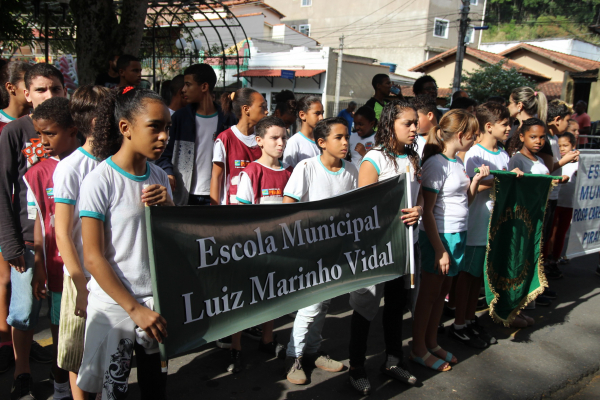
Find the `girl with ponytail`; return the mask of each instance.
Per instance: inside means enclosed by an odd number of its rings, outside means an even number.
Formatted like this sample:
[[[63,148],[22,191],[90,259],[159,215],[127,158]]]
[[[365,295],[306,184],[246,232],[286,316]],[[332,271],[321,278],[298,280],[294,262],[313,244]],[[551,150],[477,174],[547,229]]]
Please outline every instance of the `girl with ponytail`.
[[[439,371],[448,371],[458,361],[453,355],[440,347],[437,342],[437,330],[443,308],[445,298],[449,291],[452,280],[464,267],[464,257],[466,246],[466,235],[469,204],[476,197],[480,180],[489,175],[489,167],[482,165],[479,173],[475,175],[471,181],[466,173],[463,162],[455,156],[460,151],[467,151],[472,145],[479,130],[477,118],[464,110],[456,109],[450,111],[443,116],[438,126],[432,129],[428,136],[424,152],[421,183],[423,191],[424,205],[423,222],[420,227],[419,241],[421,248],[421,259],[422,279],[414,314],[411,360],[424,366]]]
[[[81,187],[79,203],[79,215],[81,219],[84,263],[92,278],[88,285],[89,290],[83,359],[76,385],[88,393],[102,393],[103,399],[125,394],[126,387],[118,387],[104,379],[111,376],[115,351],[120,352],[124,358],[130,359],[135,346],[143,398],[165,398],[165,374],[161,374],[159,353],[146,354],[145,348],[137,344],[136,335],[141,336],[155,346],[167,335],[165,319],[153,310],[153,303],[144,206],[161,205],[168,206],[173,205],[168,177],[162,169],[148,162],[160,157],[166,145],[171,121],[169,110],[159,95],[152,91],[127,87],[114,93],[102,103],[92,135],[92,153],[103,161],[88,174]],[[129,363],[122,363],[123,369],[130,367]],[[129,375],[129,370],[123,370],[124,377]]]

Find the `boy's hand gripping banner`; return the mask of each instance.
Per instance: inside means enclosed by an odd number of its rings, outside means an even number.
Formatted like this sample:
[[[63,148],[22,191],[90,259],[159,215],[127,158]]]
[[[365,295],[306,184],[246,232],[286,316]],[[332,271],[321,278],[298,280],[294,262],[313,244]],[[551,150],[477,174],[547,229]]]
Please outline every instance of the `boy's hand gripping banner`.
[[[521,178],[517,178],[515,173],[503,171],[490,171],[494,176],[494,185],[490,194],[495,203],[490,219],[485,269],[485,281],[486,299],[490,307],[490,314],[494,320],[508,325],[512,322],[520,310],[542,293],[547,284],[546,278],[541,267],[543,221],[549,194],[553,184],[552,176],[526,174]]]
[[[322,201],[280,205],[253,205],[170,207],[147,207],[146,214],[155,308],[167,321],[168,337],[160,347],[163,360],[242,330],[274,319],[315,303],[407,274],[407,229],[400,220],[405,203],[405,176],[401,176]]]

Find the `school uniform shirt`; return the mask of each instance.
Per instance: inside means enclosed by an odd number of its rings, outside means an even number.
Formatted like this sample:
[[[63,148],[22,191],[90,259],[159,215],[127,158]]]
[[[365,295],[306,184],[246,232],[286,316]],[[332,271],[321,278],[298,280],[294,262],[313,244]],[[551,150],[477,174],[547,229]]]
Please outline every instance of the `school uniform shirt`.
[[[559,193],[557,205],[561,207],[568,208],[573,208],[574,202],[575,191],[576,191],[577,180],[578,162],[570,163],[564,165],[561,169],[562,175],[566,175],[569,176],[569,182],[560,185],[562,186]]]
[[[426,138],[420,134],[418,134],[415,140],[417,147],[417,149],[416,150],[419,155],[421,161],[423,158],[423,156],[424,148],[426,144]]]
[[[358,169],[351,163],[341,160],[342,164],[342,168],[336,172],[331,171],[324,166],[321,161],[320,156],[316,156],[302,161],[294,169],[288,182],[284,190],[284,195],[301,202],[314,201],[320,200],[343,194],[357,187],[358,173]]]
[[[363,158],[355,149],[358,143],[361,143],[365,148],[368,153],[375,145],[375,132],[373,131],[368,135],[362,138],[359,134],[354,134],[350,136],[349,144],[349,148],[351,155],[351,160],[354,165],[359,169],[362,162]]]
[[[525,173],[532,174],[549,175],[549,170],[545,165],[543,159],[536,155],[537,161],[533,161],[519,152],[517,152],[510,160],[508,169],[511,170],[518,168]]]
[[[467,223],[469,211],[468,204],[468,196],[467,191],[470,184],[470,179],[466,172],[462,161],[458,158],[454,159],[450,159],[442,154],[437,154],[427,159],[422,168],[422,174],[421,183],[423,190],[437,193],[437,198],[433,209],[433,213],[439,233],[455,233],[467,231]],[[422,223],[420,229],[424,231],[425,229]]]
[[[144,185],[158,184],[166,187],[168,194],[172,199],[172,195],[167,175],[161,168],[147,162],[145,175],[138,176],[129,174],[114,163],[111,157],[98,165],[83,181],[80,194],[80,217],[96,218],[104,223],[104,256],[126,289],[141,303],[152,296],[152,290],[144,205],[141,198]],[[100,286],[93,276],[87,285],[91,295],[107,303],[117,304]]]
[[[467,236],[467,246],[486,246],[490,214],[493,208],[494,203],[490,197],[491,188],[478,193],[469,207],[469,212]],[[499,149],[495,152],[487,149],[480,144],[472,146],[465,156],[465,163],[468,176],[472,179],[476,174],[474,169],[480,167],[482,164],[488,166],[492,170],[498,170],[507,171],[510,159],[506,151]],[[487,178],[484,182],[489,183],[494,178]]]
[[[283,191],[293,171],[292,167],[284,168],[282,164],[278,169],[268,167],[255,161],[240,173],[240,180],[236,197],[238,202],[244,204],[278,204],[283,202]]]
[[[284,165],[294,168],[303,160],[317,156],[321,154],[319,148],[314,140],[309,139],[300,132],[296,132],[287,142],[283,157]]]
[[[236,196],[240,177],[239,175],[251,162],[256,160],[261,157],[262,152],[257,143],[255,138],[255,134],[247,135],[243,135],[235,125],[220,133],[214,145],[213,157],[212,162],[224,163],[223,180],[221,194],[221,205],[238,204]]]
[[[7,114],[2,110],[0,110],[0,134],[1,134],[3,127],[14,120],[16,119],[12,117]]]
[[[55,229],[55,206],[52,177],[59,160],[54,158],[50,158],[42,162],[38,163],[30,168],[24,176],[23,179],[28,188],[27,197],[28,218],[35,222],[36,216],[40,219],[43,239],[44,264],[46,269],[48,289],[53,292],[62,292],[63,282],[63,262],[58,250],[56,243]]]
[[[55,203],[62,203],[74,206],[74,214],[72,224],[72,237],[84,274],[88,278],[91,276],[84,266],[83,253],[83,248],[81,232],[81,221],[79,217],[80,197],[80,188],[85,177],[100,164],[100,161],[81,147],[67,157],[60,161],[56,167],[53,177],[54,185],[54,199]],[[69,276],[68,271],[65,266],[62,271]]]
[[[411,196],[413,207],[416,203],[420,187],[420,182],[419,177],[415,176],[415,170],[413,164],[407,155],[395,155],[395,163],[387,157],[380,147],[377,147],[367,153],[363,159],[362,163],[369,162],[375,167],[378,175],[378,181],[381,181],[406,173],[406,166],[408,165],[410,169],[410,176],[411,181],[410,185],[411,191]],[[413,235],[413,243],[418,243],[418,232]],[[417,160],[418,165],[421,160]],[[413,227],[417,228],[418,224]]]
[[[552,160],[555,165],[560,159],[560,151],[558,143],[558,135],[553,135],[547,134],[545,139],[549,142],[552,152]],[[557,200],[561,189],[562,185],[555,185],[551,191],[548,200]],[[554,171],[549,175],[558,176],[562,176],[561,167],[555,171]]]
[[[210,183],[212,175],[212,153],[215,133],[217,132],[218,124],[218,111],[213,114],[206,116],[195,113],[196,122],[195,154],[195,159],[190,189],[190,194],[197,195],[210,195]]]

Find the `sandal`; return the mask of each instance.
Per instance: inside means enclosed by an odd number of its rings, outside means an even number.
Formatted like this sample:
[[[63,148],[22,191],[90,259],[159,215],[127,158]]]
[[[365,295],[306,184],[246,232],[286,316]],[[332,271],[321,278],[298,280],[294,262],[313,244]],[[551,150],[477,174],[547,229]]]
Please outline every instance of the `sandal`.
[[[432,349],[428,349],[431,354],[451,364],[457,364],[458,360],[456,358],[451,352],[447,351],[446,352],[446,356],[445,358],[436,353],[441,350],[445,351],[438,344],[438,346]]]
[[[411,350],[411,355],[409,359],[414,362],[421,365],[434,370],[441,372],[446,372],[451,370],[452,368],[450,364],[440,359],[436,359],[438,360],[430,366],[426,365],[426,360],[433,356],[428,352],[422,357],[417,357]],[[433,357],[436,358],[438,357]]]

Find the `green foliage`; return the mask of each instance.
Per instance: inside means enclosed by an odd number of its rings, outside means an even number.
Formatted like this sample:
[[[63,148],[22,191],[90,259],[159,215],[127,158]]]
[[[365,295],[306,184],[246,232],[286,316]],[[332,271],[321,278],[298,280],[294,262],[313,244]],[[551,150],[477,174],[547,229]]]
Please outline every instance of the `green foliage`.
[[[518,72],[515,68],[505,69],[503,65],[504,61],[499,63],[482,67],[472,72],[468,72],[462,75],[463,88],[468,92],[470,97],[481,103],[485,102],[490,96],[500,96],[507,99],[514,88],[524,86],[535,87],[536,83]]]
[[[571,21],[578,24],[590,25],[598,22],[600,7],[600,0],[489,0],[488,21],[498,23],[496,24],[507,23],[513,20],[518,23],[526,21],[536,21],[538,17],[547,15],[552,16],[562,16]]]

